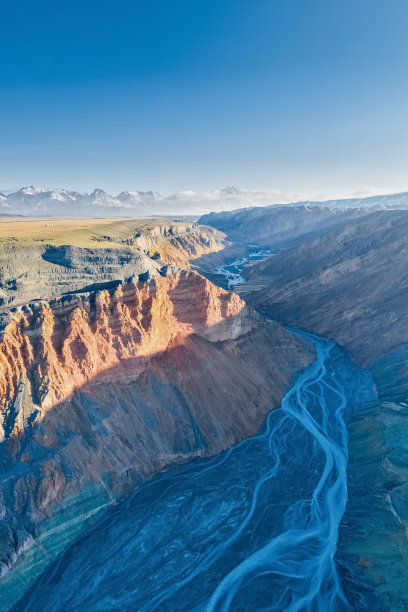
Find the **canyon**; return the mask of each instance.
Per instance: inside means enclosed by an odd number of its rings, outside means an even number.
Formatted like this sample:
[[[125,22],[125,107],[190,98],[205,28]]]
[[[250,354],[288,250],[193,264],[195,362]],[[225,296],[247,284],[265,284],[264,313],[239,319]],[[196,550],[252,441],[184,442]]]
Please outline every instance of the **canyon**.
[[[34,243],[29,231],[22,244],[4,236],[0,357],[2,430],[1,455],[2,572],[0,591],[7,610],[96,609],[163,609],[231,609],[285,609],[292,604],[340,610],[404,610],[406,605],[406,474],[407,312],[405,263],[408,249],[406,211],[361,207],[304,206],[264,207],[203,216],[198,222],[166,219],[89,222],[79,228],[65,225]],[[12,252],[23,271],[13,276]]]
[[[33,270],[40,266],[43,274],[40,285],[34,287],[34,300],[18,306],[4,307],[1,324],[0,354],[1,440],[1,596],[9,608],[27,587],[67,545],[112,505],[162,470],[192,458],[216,455],[259,430],[270,410],[277,407],[294,376],[314,359],[314,348],[273,322],[263,318],[237,295],[216,286],[195,271],[163,261],[158,249],[177,254],[180,259],[220,248],[215,230],[199,228],[192,244],[190,228],[183,234],[163,237],[163,231],[148,235],[154,254],[131,245],[132,261],[120,259],[129,247],[123,247],[114,257],[110,248],[90,251],[77,245],[44,246],[48,258],[32,259],[31,245],[18,245],[28,269],[17,281],[15,302],[20,302],[30,293]],[[127,273],[124,279],[108,280],[119,271]],[[56,295],[47,299],[37,297],[42,290]],[[64,291],[67,282],[77,290]],[[13,262],[8,257],[8,274]]]

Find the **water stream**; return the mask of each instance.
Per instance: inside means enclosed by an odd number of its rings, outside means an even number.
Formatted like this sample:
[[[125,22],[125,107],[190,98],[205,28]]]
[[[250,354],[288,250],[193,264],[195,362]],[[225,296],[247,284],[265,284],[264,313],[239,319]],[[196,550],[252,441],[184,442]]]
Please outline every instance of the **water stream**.
[[[223,286],[228,289],[233,289],[236,285],[245,283],[246,279],[242,275],[242,269],[249,263],[262,260],[272,255],[272,250],[263,246],[251,245],[247,245],[247,251],[246,255],[223,264],[212,271],[212,275],[216,275],[214,281],[219,277]]]

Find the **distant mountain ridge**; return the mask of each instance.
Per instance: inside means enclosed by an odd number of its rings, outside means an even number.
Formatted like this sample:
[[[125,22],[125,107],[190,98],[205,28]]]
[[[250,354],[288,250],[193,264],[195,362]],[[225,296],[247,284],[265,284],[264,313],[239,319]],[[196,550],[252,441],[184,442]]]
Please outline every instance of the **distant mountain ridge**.
[[[161,195],[153,192],[123,192],[115,197],[108,194],[103,189],[95,189],[90,193],[81,193],[73,190],[59,189],[51,190],[30,186],[8,194],[0,194],[0,212],[14,213],[29,216],[55,216],[59,217],[68,216],[84,217],[89,216],[130,216],[152,214],[156,214],[156,203],[160,201]]]
[[[95,188],[92,192],[84,193],[73,190],[40,188],[29,186],[10,193],[0,193],[0,214],[53,217],[130,217],[160,215],[201,215],[211,212],[221,212],[258,206],[296,205],[344,208],[376,207],[381,208],[408,208],[408,192],[386,195],[377,195],[366,197],[335,199],[322,201],[318,200],[297,201],[296,195],[287,193],[279,189],[263,190],[231,186],[202,193],[191,191],[180,191],[166,197],[155,191],[123,191],[114,197],[101,189]]]

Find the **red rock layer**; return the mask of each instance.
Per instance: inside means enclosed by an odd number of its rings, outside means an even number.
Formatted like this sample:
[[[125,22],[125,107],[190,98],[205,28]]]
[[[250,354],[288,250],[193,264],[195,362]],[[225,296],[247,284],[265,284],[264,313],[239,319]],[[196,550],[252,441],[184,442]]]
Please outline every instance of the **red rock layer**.
[[[42,303],[16,314],[3,331],[0,343],[0,406],[2,413],[6,413],[21,384],[28,381],[31,386],[31,396],[42,412],[46,411],[59,402],[63,401],[76,389],[115,366],[120,365],[115,371],[116,380],[127,380],[138,375],[143,367],[143,358],[159,353],[193,332],[213,341],[236,338],[251,326],[246,306],[238,296],[218,288],[196,273],[182,271],[173,275],[155,278],[145,283],[126,283],[111,291],[103,290],[96,293],[70,296],[51,303]]]

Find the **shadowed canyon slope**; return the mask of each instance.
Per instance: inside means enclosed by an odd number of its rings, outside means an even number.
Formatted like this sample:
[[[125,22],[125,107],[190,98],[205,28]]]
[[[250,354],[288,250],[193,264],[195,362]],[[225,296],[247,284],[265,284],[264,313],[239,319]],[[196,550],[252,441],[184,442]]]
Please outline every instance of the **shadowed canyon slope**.
[[[251,266],[243,273],[250,279],[243,291],[248,302],[267,312],[282,323],[310,330],[333,338],[353,354],[361,364],[365,365],[382,355],[408,342],[408,274],[406,266],[408,255],[408,214],[404,211],[384,211],[371,213],[351,222],[343,221],[330,230],[323,230],[319,236],[310,238],[296,246],[280,252],[264,262]]]
[[[298,240],[308,234],[315,232],[320,233],[326,229],[336,225],[342,220],[356,219],[369,212],[364,208],[346,210],[338,208],[324,208],[316,206],[294,205],[292,206],[276,206],[248,208],[229,212],[207,214],[200,218],[199,223],[212,226],[222,232],[226,233],[232,242],[245,244],[252,243],[275,248],[285,246]]]

